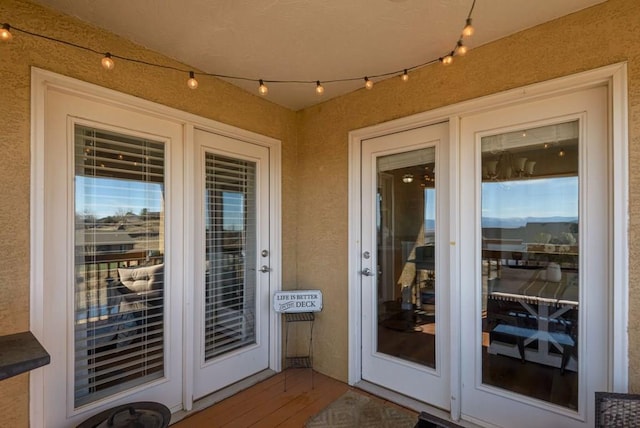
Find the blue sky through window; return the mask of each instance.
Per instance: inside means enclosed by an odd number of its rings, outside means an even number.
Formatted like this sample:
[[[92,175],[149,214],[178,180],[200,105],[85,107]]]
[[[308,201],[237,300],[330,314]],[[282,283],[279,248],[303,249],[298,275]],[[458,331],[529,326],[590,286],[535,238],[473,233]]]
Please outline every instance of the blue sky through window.
[[[507,220],[546,219],[550,221],[573,220],[578,219],[578,176],[560,177],[482,183],[482,218]]]
[[[244,228],[244,198],[242,193],[238,192],[223,192],[223,229],[229,231],[242,231]]]
[[[146,208],[150,212],[162,212],[163,200],[163,185],[159,183],[154,183],[131,180],[124,180],[100,177],[88,177],[79,175],[75,177],[76,195],[75,201],[76,205],[76,213],[80,215],[86,214],[95,215],[98,219],[114,215],[119,212],[139,214]]]

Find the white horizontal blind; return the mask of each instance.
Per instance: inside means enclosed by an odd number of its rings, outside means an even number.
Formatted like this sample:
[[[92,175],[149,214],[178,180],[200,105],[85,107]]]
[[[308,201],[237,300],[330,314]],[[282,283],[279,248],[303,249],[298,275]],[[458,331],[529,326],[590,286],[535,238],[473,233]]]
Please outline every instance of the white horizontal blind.
[[[205,246],[207,265],[205,276],[205,321],[204,337],[205,361],[256,342],[255,307],[256,270],[255,266],[256,254],[256,163],[232,158],[211,153],[205,155],[205,181],[206,185],[205,202]]]
[[[75,300],[74,304],[75,354],[75,379],[74,386],[75,408],[83,405],[164,376],[164,202],[164,161],[165,149],[162,143],[79,125],[75,125]]]

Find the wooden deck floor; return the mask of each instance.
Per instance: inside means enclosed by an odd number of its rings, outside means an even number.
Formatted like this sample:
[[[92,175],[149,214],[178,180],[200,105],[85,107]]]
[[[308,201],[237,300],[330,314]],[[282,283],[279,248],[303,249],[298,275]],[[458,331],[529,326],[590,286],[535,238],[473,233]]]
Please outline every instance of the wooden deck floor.
[[[231,427],[258,427],[262,428],[275,427],[289,427],[294,428],[303,427],[306,421],[344,393],[352,388],[346,384],[318,373],[314,373],[314,388],[311,387],[311,377],[308,369],[290,369],[287,373],[287,391],[284,391],[285,373],[280,373],[208,408],[188,417],[172,426],[172,428]]]

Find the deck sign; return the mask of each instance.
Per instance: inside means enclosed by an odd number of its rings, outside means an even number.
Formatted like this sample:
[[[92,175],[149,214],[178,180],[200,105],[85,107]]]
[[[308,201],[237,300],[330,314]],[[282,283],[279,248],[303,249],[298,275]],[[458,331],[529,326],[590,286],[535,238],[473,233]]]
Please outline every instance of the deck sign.
[[[292,290],[290,291],[279,291],[274,293],[273,302],[274,311],[281,313],[317,312],[322,311],[322,292],[319,290]]]

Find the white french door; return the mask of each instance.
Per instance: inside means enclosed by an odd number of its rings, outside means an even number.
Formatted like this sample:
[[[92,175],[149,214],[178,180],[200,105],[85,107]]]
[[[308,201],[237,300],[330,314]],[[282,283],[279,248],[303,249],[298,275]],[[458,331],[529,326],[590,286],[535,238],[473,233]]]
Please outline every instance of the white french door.
[[[361,141],[361,154],[361,228],[362,252],[359,256],[361,269],[362,323],[362,379],[444,409],[450,408],[450,378],[449,343],[448,232],[449,226],[447,211],[449,203],[448,175],[448,122]]]
[[[194,398],[200,398],[269,367],[270,262],[271,258],[269,208],[270,199],[269,148],[197,129],[194,133],[196,159],[195,164],[196,213],[195,304],[196,308],[195,331]]]
[[[43,368],[44,421],[47,425],[59,427],[75,426],[89,416],[107,408],[134,401],[158,401],[175,410],[182,408],[182,263],[170,263],[180,259],[183,252],[182,185],[182,163],[183,127],[178,123],[79,95],[50,89],[45,98],[44,118],[43,247],[42,322],[41,338],[51,354],[51,364]]]
[[[279,370],[280,321],[269,305],[270,296],[280,285],[280,142],[276,140],[35,68],[32,78],[33,106],[31,328],[51,355],[51,364],[31,374],[30,419],[33,426],[71,427],[108,408],[137,401],[154,401],[166,405],[173,412],[190,409],[194,400],[268,369]]]
[[[611,187],[607,88],[603,86],[463,117],[461,124],[460,166],[461,246],[461,344],[462,418],[502,427],[585,427],[594,425],[594,392],[609,388],[609,355],[611,312]]]

